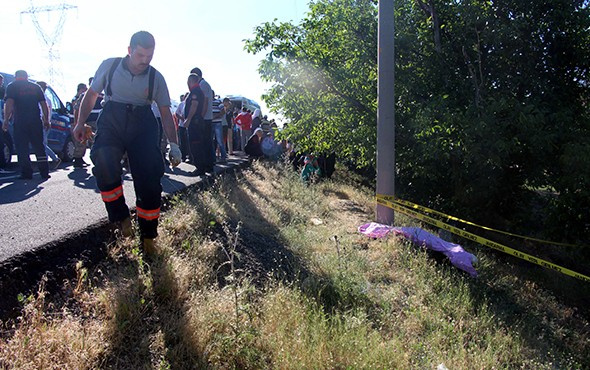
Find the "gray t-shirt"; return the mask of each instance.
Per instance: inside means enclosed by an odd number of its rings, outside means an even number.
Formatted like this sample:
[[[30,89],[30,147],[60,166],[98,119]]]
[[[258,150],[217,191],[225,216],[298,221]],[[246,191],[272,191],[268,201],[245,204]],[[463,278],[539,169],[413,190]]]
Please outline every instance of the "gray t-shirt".
[[[152,101],[148,101],[149,89],[149,71],[151,66],[142,73],[138,75],[132,75],[127,66],[127,56],[119,64],[114,72],[111,84],[111,88],[112,96],[105,96],[105,102],[112,101],[126,104],[139,105],[151,105]],[[159,107],[166,107],[171,105],[168,89],[164,77],[156,70],[154,81],[152,99],[157,103]],[[106,89],[106,86],[110,69],[116,58],[110,58],[102,62],[95,75],[91,87],[95,91],[99,93]]]
[[[208,82],[203,79],[199,82],[199,87],[200,87],[203,93],[205,98],[208,99],[208,103],[207,110],[203,118],[203,119],[208,120],[212,120],[213,116],[213,92],[211,87]]]

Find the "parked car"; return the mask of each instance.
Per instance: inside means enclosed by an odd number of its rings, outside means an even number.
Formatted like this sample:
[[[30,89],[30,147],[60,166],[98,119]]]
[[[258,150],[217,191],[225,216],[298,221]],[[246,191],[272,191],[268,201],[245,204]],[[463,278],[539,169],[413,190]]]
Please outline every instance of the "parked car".
[[[71,134],[70,124],[71,120],[68,111],[61,100],[52,88],[48,86],[45,92],[46,96],[52,101],[51,126],[48,136],[48,146],[65,162],[72,161],[75,147]],[[4,136],[4,152],[6,160],[10,163],[12,154],[16,154],[13,138],[13,123],[11,122],[9,127],[9,131]],[[4,86],[6,86],[14,80],[14,75],[0,72],[4,77]]]

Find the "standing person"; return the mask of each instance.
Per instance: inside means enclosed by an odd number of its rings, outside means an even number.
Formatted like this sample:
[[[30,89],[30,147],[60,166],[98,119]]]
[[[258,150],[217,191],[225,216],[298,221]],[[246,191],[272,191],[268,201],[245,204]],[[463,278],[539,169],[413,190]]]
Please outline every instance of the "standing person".
[[[270,121],[268,121],[268,119],[267,115],[264,115],[262,119],[261,126],[265,135],[269,134],[271,132],[270,125]],[[274,138],[274,134],[273,132],[273,136]]]
[[[15,81],[9,84],[6,89],[6,98],[4,114],[3,130],[7,132],[10,119],[14,117],[14,133],[19,164],[21,172],[21,179],[32,179],[33,172],[29,154],[29,144],[30,142],[35,153],[40,174],[42,179],[49,179],[49,170],[43,142],[43,128],[49,128],[49,113],[43,92],[40,86],[29,81],[27,72],[23,70],[15,71]]]
[[[160,211],[162,186],[160,181],[164,173],[164,163],[159,146],[159,127],[151,109],[151,103],[155,100],[159,107],[165,132],[170,142],[170,161],[173,166],[179,165],[181,156],[170,108],[170,99],[167,86],[163,76],[150,64],[155,50],[155,38],[145,30],[134,34],[131,38],[127,56],[123,58],[112,58],[104,60],[96,72],[93,82],[83,98],[74,134],[77,140],[81,140],[84,135],[84,123],[89,115],[101,91],[105,90],[105,104],[97,122],[98,131],[91,152],[91,158],[94,164],[93,172],[108,214],[109,220],[120,224],[123,236],[132,236],[130,214],[123,195],[121,159],[127,153],[136,194],[136,206],[141,241],[144,251],[149,255],[157,252],[155,242]]]
[[[85,162],[83,158],[86,155],[87,143],[88,134],[82,141],[74,139],[75,147],[73,158],[73,162],[74,168],[82,168],[89,165]],[[89,126],[92,132],[96,133],[97,129],[97,125],[96,122],[100,113],[102,110],[102,102],[105,96],[101,93],[98,95],[90,114],[83,124]],[[74,129],[77,124],[79,115],[80,105],[88,88],[82,83],[78,85],[78,97],[74,103]],[[94,79],[89,78],[89,82]]]
[[[239,113],[235,119],[236,124],[240,127],[241,135],[241,143],[240,148],[243,152],[245,149],[246,144],[252,133],[251,126],[252,119],[251,118],[246,107],[243,107],[241,113]]]
[[[0,174],[9,172],[3,169],[8,161],[4,154],[4,130],[0,129]],[[5,95],[4,80],[4,76],[0,73],[0,125],[2,125],[4,120],[3,119],[4,95]]]
[[[219,159],[219,163],[227,163],[227,154],[224,142],[223,131],[223,119],[225,115],[225,107],[220,99],[215,99],[213,102],[213,114],[214,144],[218,148],[220,155]]]
[[[204,139],[203,144],[205,147],[205,157],[204,159],[205,171],[209,173],[213,173],[215,164],[215,155],[213,143],[213,122],[212,124],[213,116],[213,91],[210,85],[203,77],[202,71],[196,67],[190,71],[199,77],[199,86],[204,95],[204,103],[203,107],[204,111],[203,118],[205,123],[204,128],[208,133],[206,138]]]
[[[224,137],[224,143],[226,146],[226,151],[231,155],[233,155],[233,125],[234,127],[233,118],[233,106],[229,98],[223,98],[223,103],[225,110],[223,131]]]
[[[188,134],[190,149],[192,156],[192,161],[196,168],[191,174],[193,176],[204,176],[206,172],[205,170],[207,165],[206,161],[206,157],[209,153],[209,149],[203,144],[206,140],[211,138],[211,133],[206,128],[203,116],[205,108],[204,107],[205,98],[199,83],[200,78],[197,74],[191,73],[186,81],[190,92],[188,96],[185,100],[185,115],[186,119],[185,124]]]
[[[187,93],[180,96],[181,101],[178,106],[175,114],[178,120],[178,133],[179,143],[183,161],[188,161],[190,158],[190,151],[187,131],[185,125],[185,117],[184,112],[186,99],[190,93]]]
[[[48,145],[48,135],[51,127],[48,127],[43,129],[43,142],[45,150],[47,156],[52,159],[52,168],[55,169],[58,167],[61,162],[59,158],[55,153]],[[44,93],[45,101],[47,105],[49,113],[49,119],[51,122],[51,115],[53,110],[52,103],[48,96],[45,94],[47,87],[46,82],[42,81],[38,81],[37,83],[42,89]]]

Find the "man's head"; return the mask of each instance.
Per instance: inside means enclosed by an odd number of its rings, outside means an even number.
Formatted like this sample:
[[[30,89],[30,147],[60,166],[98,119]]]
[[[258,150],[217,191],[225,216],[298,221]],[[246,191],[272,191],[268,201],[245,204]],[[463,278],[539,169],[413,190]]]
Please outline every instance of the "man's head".
[[[191,74],[193,74],[193,73],[197,75],[198,75],[199,78],[202,79],[202,70],[201,72],[200,68],[196,67],[191,70]]]
[[[130,44],[128,48],[129,60],[129,68],[132,73],[136,74],[145,71],[148,67],[153,57],[155,46],[155,39],[148,31],[140,31],[131,36]]]
[[[87,87],[86,84],[82,83],[79,83],[77,87],[77,94],[79,94],[83,93],[87,91]]]
[[[37,84],[41,87],[44,92],[46,91],[47,87],[47,83],[43,81],[38,81]]]
[[[225,97],[227,98],[224,98],[222,102],[225,108],[227,109],[231,106],[231,102],[229,98]]]
[[[191,89],[196,85],[198,85],[200,78],[197,74],[193,73],[192,73],[188,76],[187,83],[187,84],[190,90]]]
[[[15,79],[18,80],[28,80],[28,75],[26,71],[22,70],[19,70],[15,72]]]

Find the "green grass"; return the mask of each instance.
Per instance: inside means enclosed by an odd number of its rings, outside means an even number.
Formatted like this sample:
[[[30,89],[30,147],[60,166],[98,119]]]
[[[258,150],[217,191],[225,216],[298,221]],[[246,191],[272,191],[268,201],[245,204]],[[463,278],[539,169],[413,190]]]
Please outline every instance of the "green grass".
[[[336,179],[306,187],[287,168],[262,162],[236,176],[220,179],[210,190],[177,197],[161,221],[159,243],[163,255],[153,260],[145,259],[135,240],[122,240],[111,247],[110,259],[92,269],[78,266],[78,275],[66,284],[72,292],[64,298],[50,300],[42,288],[36,296],[23,299],[23,315],[16,323],[5,323],[0,345],[0,368],[21,369],[150,368],[436,368],[440,363],[451,369],[528,368],[587,368],[590,361],[590,325],[575,307],[566,305],[562,295],[543,287],[534,274],[487,250],[471,250],[478,256],[480,277],[475,280],[425,251],[399,239],[370,240],[355,231],[360,224],[372,220],[374,202],[372,194],[340,170]],[[415,221],[397,215],[396,222],[403,226],[417,225]]]

